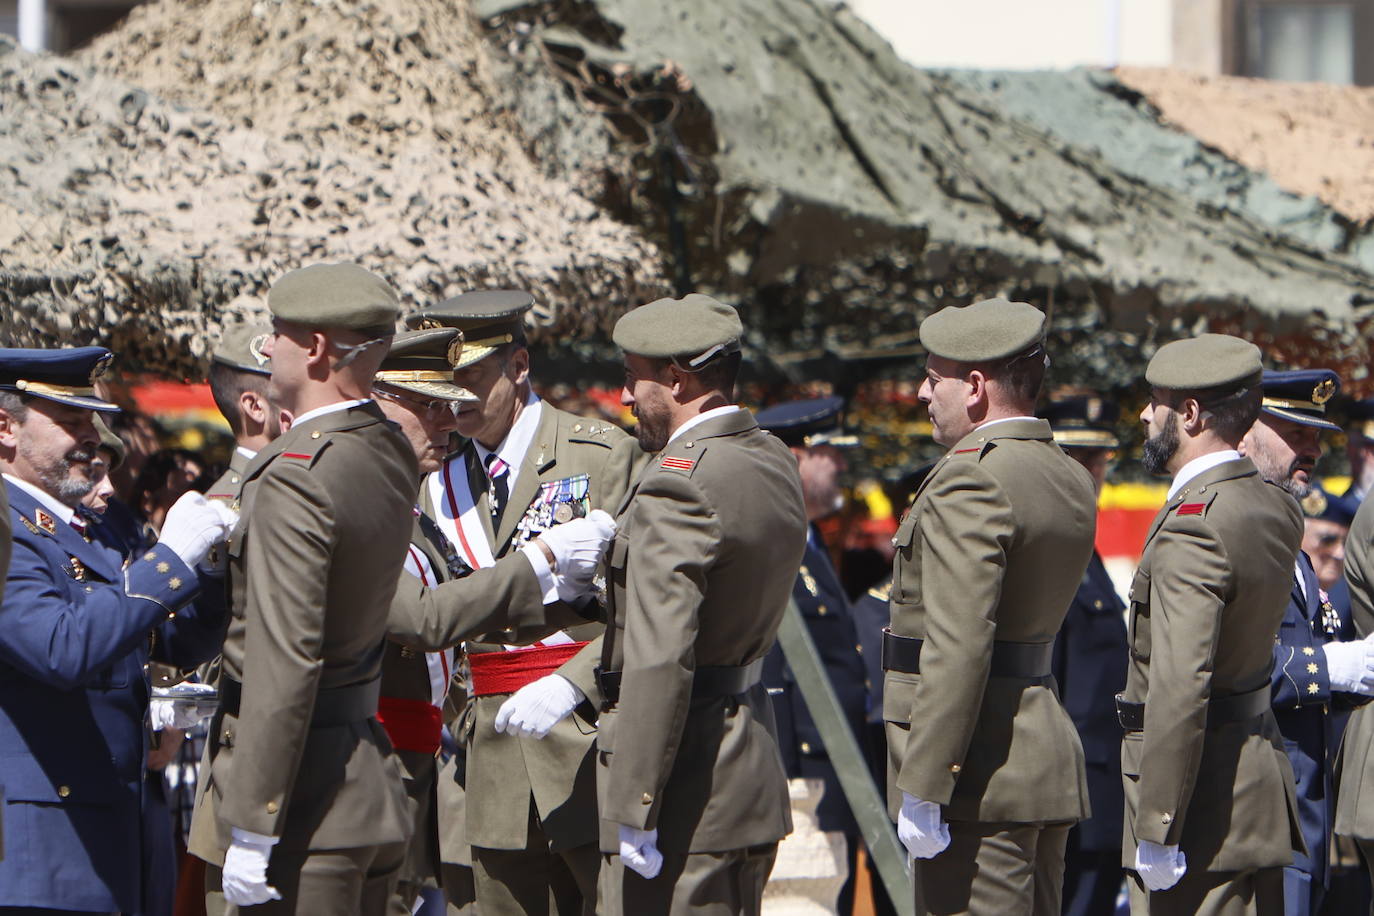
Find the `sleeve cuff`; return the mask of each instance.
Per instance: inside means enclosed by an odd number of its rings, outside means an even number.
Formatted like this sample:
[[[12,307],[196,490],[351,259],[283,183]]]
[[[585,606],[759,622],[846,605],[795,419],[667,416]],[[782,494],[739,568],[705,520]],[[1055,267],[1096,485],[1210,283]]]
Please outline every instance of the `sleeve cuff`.
[[[280,841],[279,837],[267,836],[236,827],[231,827],[232,842],[236,845],[259,846],[273,847]]]
[[[558,602],[557,586],[554,573],[542,551],[538,545],[531,541],[521,546],[521,552],[528,560],[535,574],[544,605]]]

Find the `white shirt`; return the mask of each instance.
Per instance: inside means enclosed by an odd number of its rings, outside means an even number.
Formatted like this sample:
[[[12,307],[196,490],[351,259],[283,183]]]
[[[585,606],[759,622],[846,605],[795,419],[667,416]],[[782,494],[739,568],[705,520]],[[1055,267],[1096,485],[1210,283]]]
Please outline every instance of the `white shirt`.
[[[2,476],[22,490],[34,497],[42,506],[64,522],[70,524],[75,512],[74,508],[65,505],[43,490],[7,473]]]
[[[248,449],[238,445],[235,450],[237,454],[250,461],[255,457],[258,452],[255,450]]]
[[[315,408],[293,419],[291,423],[292,427],[300,425],[311,419],[334,412],[345,410],[350,408],[364,405],[370,402],[371,398],[365,398],[338,402]]]
[[[514,492],[517,479],[527,453],[532,443],[542,418],[543,402],[531,391],[523,409],[505,438],[494,450],[488,449],[476,441],[472,440],[478,456],[485,468],[487,456],[493,452],[510,467],[507,472],[507,492]]]
[[[1030,420],[1035,420],[1035,417],[1027,416],[1016,416],[996,419],[984,422],[974,428],[981,430],[994,425],[1013,421]]]
[[[710,409],[695,416],[686,421],[673,432],[668,439],[668,444],[677,439],[689,430],[709,420],[741,410],[738,405],[726,405],[726,406]]]
[[[1176,474],[1168,492],[1167,500],[1171,498],[1190,481],[1209,469],[1231,460],[1238,460],[1241,456],[1238,451],[1229,449],[1206,454],[1192,460],[1183,466]]]

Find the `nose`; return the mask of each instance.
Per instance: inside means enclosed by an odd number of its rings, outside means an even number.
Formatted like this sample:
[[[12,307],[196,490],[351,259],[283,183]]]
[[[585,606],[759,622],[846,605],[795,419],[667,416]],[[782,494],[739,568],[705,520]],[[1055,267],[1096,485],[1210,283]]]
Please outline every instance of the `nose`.
[[[628,407],[632,407],[635,402],[634,396],[629,386],[625,384],[622,388],[620,396],[620,402],[622,406]]]
[[[924,404],[929,404],[932,398],[933,390],[933,384],[928,376],[922,382],[918,390],[918,401]]]
[[[1148,425],[1152,414],[1152,405],[1148,403],[1142,408],[1138,418],[1143,424]]]

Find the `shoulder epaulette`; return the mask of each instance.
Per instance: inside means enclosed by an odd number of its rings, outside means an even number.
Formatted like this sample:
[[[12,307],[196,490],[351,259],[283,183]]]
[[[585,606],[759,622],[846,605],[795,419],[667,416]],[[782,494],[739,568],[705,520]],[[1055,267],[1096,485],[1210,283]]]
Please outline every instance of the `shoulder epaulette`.
[[[662,456],[659,461],[659,466],[666,470],[681,472],[690,476],[696,465],[696,459],[677,456]]]
[[[316,430],[308,438],[292,444],[290,448],[284,450],[277,455],[275,459],[304,463],[307,467],[312,465],[332,441],[330,437]]]
[[[575,442],[596,444],[608,448],[612,447],[615,443],[615,433],[619,431],[617,427],[601,421],[580,420],[573,423],[569,430],[568,439]]]

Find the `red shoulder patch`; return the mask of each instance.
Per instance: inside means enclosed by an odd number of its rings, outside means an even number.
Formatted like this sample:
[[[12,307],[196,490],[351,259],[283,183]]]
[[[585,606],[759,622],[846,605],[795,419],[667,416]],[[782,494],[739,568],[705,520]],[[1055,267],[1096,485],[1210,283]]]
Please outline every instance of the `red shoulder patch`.
[[[302,460],[310,460],[313,456],[309,454],[285,452],[283,452],[281,457]]]
[[[968,448],[955,450],[953,454],[959,454],[966,453],[977,452],[981,451],[981,447],[974,447],[972,448]]]
[[[665,456],[659,461],[662,468],[685,471],[691,471],[695,463],[694,459],[679,457]]]
[[[1176,511],[1176,515],[1184,516],[1185,515],[1201,515],[1206,507],[1206,503],[1186,503],[1179,506]]]

